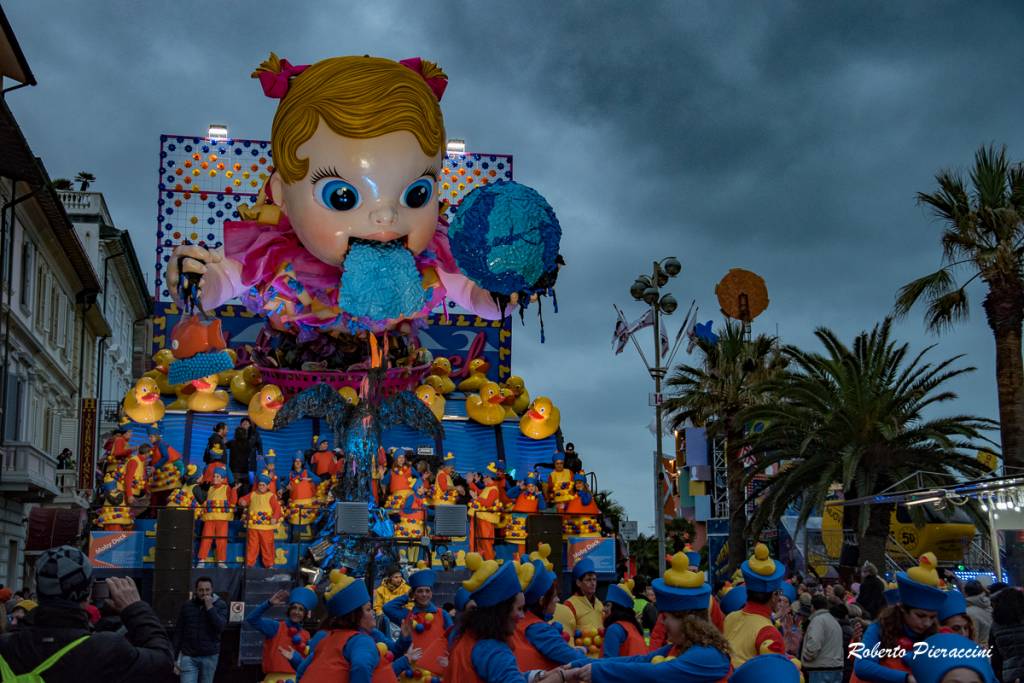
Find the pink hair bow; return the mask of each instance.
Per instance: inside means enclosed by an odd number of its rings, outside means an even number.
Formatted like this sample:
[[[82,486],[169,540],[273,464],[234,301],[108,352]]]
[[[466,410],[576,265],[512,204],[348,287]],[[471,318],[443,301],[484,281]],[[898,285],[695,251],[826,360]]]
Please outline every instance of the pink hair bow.
[[[447,79],[439,76],[431,77],[424,77],[422,71],[422,59],[417,57],[401,60],[399,63],[421,76],[425,82],[435,95],[440,102],[447,86]]]
[[[280,59],[281,72],[264,71],[259,71],[258,77],[261,85],[266,96],[277,99],[283,99],[287,93],[290,85],[290,78],[303,72],[310,65],[303,65],[293,66],[287,59]]]

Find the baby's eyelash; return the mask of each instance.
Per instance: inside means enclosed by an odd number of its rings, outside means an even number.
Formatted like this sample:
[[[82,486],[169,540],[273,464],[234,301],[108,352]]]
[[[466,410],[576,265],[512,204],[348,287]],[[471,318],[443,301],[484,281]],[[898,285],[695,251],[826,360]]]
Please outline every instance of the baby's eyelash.
[[[428,167],[420,176],[428,176],[432,177],[435,181],[439,178],[439,170],[434,167]]]
[[[324,178],[330,177],[343,178],[333,166],[325,169],[323,168],[316,170],[311,177],[311,183],[315,183]]]

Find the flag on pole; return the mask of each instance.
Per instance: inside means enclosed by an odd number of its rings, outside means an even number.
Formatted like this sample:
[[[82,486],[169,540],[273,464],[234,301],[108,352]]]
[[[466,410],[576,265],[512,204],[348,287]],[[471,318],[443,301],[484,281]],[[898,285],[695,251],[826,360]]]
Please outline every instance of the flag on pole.
[[[695,311],[692,319],[686,333],[688,337],[687,354],[692,353],[698,342],[698,338],[696,333],[697,311]]]
[[[670,352],[670,342],[666,331],[666,327],[663,323],[660,328],[661,355],[662,359],[667,359]]]
[[[613,336],[612,342],[615,347],[615,354],[618,355],[623,351],[628,342],[631,335],[642,329],[653,325],[653,309],[648,309],[647,313],[636,321],[631,324],[627,325],[624,319],[620,317],[616,324]]]

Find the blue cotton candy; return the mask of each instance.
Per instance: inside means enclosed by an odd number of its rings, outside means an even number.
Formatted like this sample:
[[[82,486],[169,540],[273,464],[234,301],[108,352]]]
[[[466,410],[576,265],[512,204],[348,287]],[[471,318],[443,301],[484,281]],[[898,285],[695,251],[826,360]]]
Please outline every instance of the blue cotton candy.
[[[507,296],[520,291],[530,292],[543,275],[555,269],[562,229],[553,210],[545,199],[530,187],[509,181],[478,187],[468,194],[456,211],[449,229],[452,252],[461,270],[475,283],[493,293]]]
[[[375,321],[384,321],[412,316],[421,310],[427,302],[430,293],[423,289],[421,277],[412,254],[404,245],[397,241],[384,243],[355,241],[351,245],[344,263],[338,307],[350,316]]]

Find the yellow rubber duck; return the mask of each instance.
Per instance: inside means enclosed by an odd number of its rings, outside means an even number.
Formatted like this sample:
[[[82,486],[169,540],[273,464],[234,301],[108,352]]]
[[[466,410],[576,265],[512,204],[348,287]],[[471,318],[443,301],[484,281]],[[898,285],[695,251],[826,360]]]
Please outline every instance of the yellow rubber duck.
[[[701,571],[692,571],[690,568],[689,559],[685,552],[679,552],[671,557],[671,568],[666,570],[663,577],[666,584],[673,587],[682,588],[698,588],[704,585],[704,573]]]
[[[175,395],[179,385],[172,385],[168,380],[168,371],[170,365],[175,359],[171,350],[165,348],[159,350],[152,358],[155,367],[147,372],[142,376],[151,378],[156,381],[162,395]]]
[[[163,419],[165,412],[165,407],[160,398],[160,391],[157,381],[150,377],[143,376],[137,382],[133,388],[129,390],[124,399],[123,408],[126,415],[135,422],[143,424],[151,424]]]
[[[934,553],[929,552],[922,555],[918,558],[919,565],[914,567],[909,568],[906,572],[908,578],[918,583],[936,587],[940,586],[940,579],[937,570],[937,559]]]
[[[480,386],[479,393],[466,398],[466,413],[469,418],[478,423],[491,426],[499,424],[504,421],[506,413],[505,408],[502,404],[503,397],[497,384],[489,381]]]
[[[248,415],[257,427],[268,430],[273,429],[274,419],[278,411],[284,403],[284,398],[280,388],[275,385],[269,384],[262,387],[251,400],[248,406]]]
[[[753,555],[749,558],[748,563],[750,570],[754,573],[764,576],[771,576],[776,570],[775,562],[770,556],[768,547],[762,543],[755,544]]]
[[[548,397],[539,397],[532,402],[529,410],[523,415],[520,421],[520,430],[527,437],[538,440],[552,436],[560,427],[560,411]]]
[[[520,416],[515,413],[512,407],[515,401],[515,395],[509,388],[499,385],[499,389],[502,397],[502,404],[505,410],[505,415],[506,419],[516,419]]]
[[[235,400],[244,405],[248,405],[262,384],[262,378],[258,367],[254,365],[248,365],[236,374],[230,383],[231,393]]]
[[[528,410],[530,403],[530,397],[529,393],[526,389],[524,380],[520,376],[512,375],[508,379],[503,385],[515,395],[515,400],[512,405],[512,409],[517,415],[521,415]]]
[[[452,368],[449,359],[444,357],[439,357],[434,359],[429,370],[428,377],[437,377],[440,383],[440,387],[434,387],[443,395],[447,395],[455,390],[455,385],[450,376]]]
[[[480,554],[475,552],[470,552],[465,555],[465,567],[470,570],[471,576],[462,582],[463,587],[469,592],[472,593],[479,589],[499,568],[498,563],[494,560],[484,560]]]
[[[458,384],[458,390],[464,392],[479,391],[484,384],[489,381],[485,373],[490,369],[490,365],[483,358],[475,358],[469,362],[468,367],[469,376]]]
[[[238,375],[240,371],[233,368],[219,373],[218,374],[218,384],[221,386],[227,386],[229,387],[234,377]],[[237,363],[237,354],[232,348],[227,348],[223,351],[228,354],[232,362],[232,367]]]
[[[353,387],[345,386],[338,390],[339,394],[346,403],[353,407],[358,405],[360,401],[358,393]]]
[[[435,388],[427,384],[423,384],[416,388],[415,394],[431,411],[439,421],[443,418],[446,400],[443,395],[439,394]]]
[[[552,551],[550,544],[544,543],[540,543],[535,551],[530,554],[529,559],[532,561],[541,560],[546,570],[551,571],[553,570],[553,564],[548,559]]]
[[[194,380],[190,383],[195,391],[187,400],[188,410],[196,412],[214,412],[223,410],[227,407],[229,400],[227,392],[217,389],[217,374]]]

